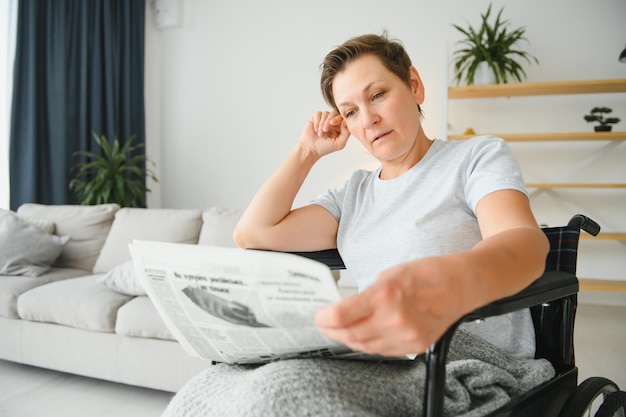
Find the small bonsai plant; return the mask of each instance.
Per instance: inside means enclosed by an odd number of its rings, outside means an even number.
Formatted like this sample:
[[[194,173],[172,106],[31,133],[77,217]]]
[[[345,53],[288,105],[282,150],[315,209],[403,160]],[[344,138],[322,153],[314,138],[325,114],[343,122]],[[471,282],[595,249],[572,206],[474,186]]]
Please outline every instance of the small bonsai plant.
[[[606,114],[612,113],[612,109],[607,107],[595,107],[591,109],[590,114],[584,116],[584,119],[588,122],[596,122],[599,124],[593,127],[595,131],[611,131],[612,127],[611,125],[620,122],[620,118],[614,117],[605,117]]]
[[[81,205],[93,205],[107,203],[116,203],[123,207],[145,207],[146,199],[146,193],[151,191],[145,184],[146,176],[158,182],[152,170],[146,166],[154,163],[148,160],[145,155],[132,156],[133,152],[142,147],[143,144],[134,145],[135,135],[131,136],[121,147],[116,137],[111,144],[104,135],[99,137],[93,132],[93,137],[101,150],[101,154],[84,151],[75,152],[73,156],[84,156],[86,160],[75,165],[73,169],[77,171],[75,178],[70,181],[69,187]]]
[[[481,26],[477,29],[470,26],[466,29],[458,25],[452,25],[466,37],[457,42],[461,47],[454,54],[455,81],[457,85],[463,80],[469,85],[474,84],[476,72],[481,63],[485,63],[494,74],[496,83],[508,83],[510,77],[520,81],[527,76],[519,61],[520,57],[530,64],[532,59],[538,64],[538,59],[527,52],[517,49],[518,41],[528,41],[524,36],[525,28],[521,27],[514,30],[508,30],[508,20],[502,20],[502,14],[504,7],[500,9],[493,24],[489,22],[492,5],[490,4],[485,14],[481,14]]]

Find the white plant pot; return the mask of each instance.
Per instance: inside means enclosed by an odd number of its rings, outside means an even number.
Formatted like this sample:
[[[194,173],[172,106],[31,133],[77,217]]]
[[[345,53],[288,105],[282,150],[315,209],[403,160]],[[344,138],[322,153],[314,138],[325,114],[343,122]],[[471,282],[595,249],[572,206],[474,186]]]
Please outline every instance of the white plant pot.
[[[474,85],[495,84],[496,82],[495,75],[491,69],[486,61],[484,61],[479,63],[474,74]]]

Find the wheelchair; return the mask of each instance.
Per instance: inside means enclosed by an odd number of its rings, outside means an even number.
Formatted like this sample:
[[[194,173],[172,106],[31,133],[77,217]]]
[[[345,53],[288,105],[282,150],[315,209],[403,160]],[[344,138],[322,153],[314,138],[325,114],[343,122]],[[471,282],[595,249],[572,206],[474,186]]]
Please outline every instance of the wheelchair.
[[[626,394],[611,380],[601,377],[590,377],[578,385],[578,369],[575,365],[573,340],[574,324],[579,286],[576,274],[578,242],[581,230],[595,236],[600,232],[600,225],[580,213],[570,219],[567,226],[542,228],[550,242],[550,251],[547,257],[544,274],[520,293],[494,302],[470,313],[451,326],[441,338],[426,351],[426,385],[423,400],[424,417],[443,417],[446,357],[454,333],[462,322],[479,320],[530,307],[536,334],[536,358],[543,358],[550,361],[555,370],[555,378],[518,397],[485,417],[580,417],[584,416],[599,417],[626,417]],[[332,269],[346,269],[336,249],[313,252],[299,252],[295,253],[324,263]]]

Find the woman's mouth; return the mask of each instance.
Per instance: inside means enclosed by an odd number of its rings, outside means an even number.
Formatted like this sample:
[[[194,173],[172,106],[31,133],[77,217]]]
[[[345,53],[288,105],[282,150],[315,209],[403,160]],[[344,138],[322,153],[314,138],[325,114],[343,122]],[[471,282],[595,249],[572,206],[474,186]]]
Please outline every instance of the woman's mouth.
[[[371,143],[373,143],[387,136],[387,135],[392,132],[390,131],[376,135],[372,140]]]

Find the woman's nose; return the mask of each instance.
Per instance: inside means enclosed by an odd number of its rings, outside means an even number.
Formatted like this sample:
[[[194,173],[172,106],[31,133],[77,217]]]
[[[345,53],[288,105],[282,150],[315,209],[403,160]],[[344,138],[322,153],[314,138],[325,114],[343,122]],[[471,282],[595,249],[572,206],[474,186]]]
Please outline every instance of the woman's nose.
[[[361,110],[361,120],[362,126],[363,128],[367,128],[371,126],[376,124],[380,119],[378,115],[375,111],[374,109],[368,107]]]

